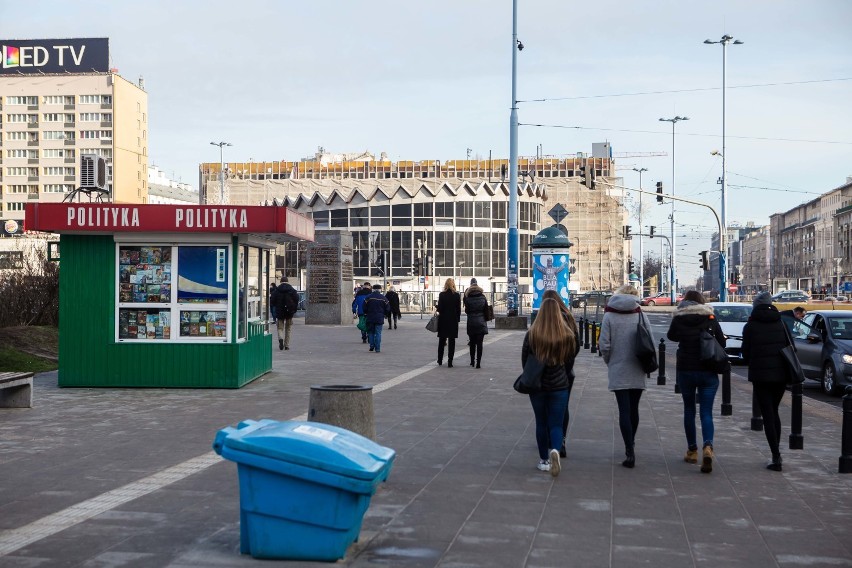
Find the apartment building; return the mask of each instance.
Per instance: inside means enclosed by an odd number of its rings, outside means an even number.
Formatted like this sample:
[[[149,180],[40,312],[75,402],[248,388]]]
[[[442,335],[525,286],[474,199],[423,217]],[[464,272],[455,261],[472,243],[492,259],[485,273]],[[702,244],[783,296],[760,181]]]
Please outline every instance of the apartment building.
[[[285,204],[313,218],[317,227],[352,231],[354,240],[353,276],[357,279],[379,275],[375,265],[384,251],[388,251],[388,274],[405,289],[416,275],[413,268],[418,258],[432,258],[429,274],[441,283],[445,277],[454,277],[464,286],[474,276],[485,289],[505,290],[509,192],[508,159],[393,161],[367,154],[328,154],[321,149],[315,156],[294,162],[226,163],[224,188],[220,183],[221,163],[202,163],[198,171],[201,203]],[[622,192],[614,181],[615,166],[607,151],[567,158],[521,158],[518,165],[519,285],[527,291],[532,275],[529,244],[538,231],[554,223],[547,213],[559,203],[570,213],[563,222],[574,245],[569,251],[574,265],[570,283],[575,290],[611,290],[626,282],[626,264],[630,243],[622,238],[622,227],[627,221]],[[288,276],[298,277],[304,264],[304,252],[294,245],[287,245],[278,264]],[[582,166],[598,175],[597,188],[592,191],[578,183]]]
[[[106,159],[110,200],[120,203],[146,203],[148,199],[147,169],[148,165],[148,111],[147,96],[141,78],[138,83],[128,81],[108,66],[108,40],[104,38],[89,39],[39,40],[0,40],[3,57],[0,66],[0,218],[4,227],[22,226],[25,204],[35,202],[60,202],[79,185],[80,156],[84,154],[97,154]],[[13,234],[6,230],[4,236]]]

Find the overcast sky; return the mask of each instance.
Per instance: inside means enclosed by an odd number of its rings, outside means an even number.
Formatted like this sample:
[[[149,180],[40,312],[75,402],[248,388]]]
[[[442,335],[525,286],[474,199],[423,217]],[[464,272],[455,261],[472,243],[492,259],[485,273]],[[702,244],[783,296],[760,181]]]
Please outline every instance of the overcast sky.
[[[143,75],[149,98],[149,154],[152,162],[177,179],[198,186],[198,163],[220,159],[210,141],[229,141],[225,161],[296,160],[313,154],[319,145],[331,152],[386,152],[391,159],[464,159],[469,147],[473,157],[508,157],[511,72],[512,3],[508,0],[402,1],[149,1],[141,2],[41,0],[23,3],[0,0],[0,37],[7,39],[110,37],[111,64],[132,81]],[[852,3],[847,0],[765,0],[704,2],[608,0],[584,2],[518,0],[519,36],[525,47],[518,57],[518,96],[523,102],[519,104],[519,122],[549,126],[520,126],[520,155],[535,155],[538,144],[548,156],[590,152],[592,142],[611,141],[614,152],[667,152],[667,157],[619,159],[626,185],[639,186],[634,168],[647,168],[642,184],[648,189],[661,179],[669,193],[672,175],[672,129],[658,118],[690,117],[676,126],[677,194],[719,207],[721,160],[710,152],[722,149],[722,47],[702,43],[729,34],[746,43],[727,47],[727,152],[729,222],[766,224],[771,213],[784,211],[842,184],[852,172],[852,33]],[[698,206],[678,205],[675,213],[677,238],[685,247],[678,260],[680,283],[698,275],[698,251],[707,248],[716,225],[711,212]],[[671,207],[647,203],[642,225],[663,225]]]

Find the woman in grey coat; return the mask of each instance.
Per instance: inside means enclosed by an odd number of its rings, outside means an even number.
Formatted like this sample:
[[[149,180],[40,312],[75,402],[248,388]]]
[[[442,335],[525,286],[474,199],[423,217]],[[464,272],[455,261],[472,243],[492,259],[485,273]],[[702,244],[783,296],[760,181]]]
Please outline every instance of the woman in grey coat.
[[[602,322],[599,344],[601,354],[608,367],[609,390],[614,392],[619,412],[619,424],[625,447],[626,458],[622,463],[623,467],[631,468],[635,467],[635,458],[634,443],[639,421],[638,405],[643,391],[646,387],[645,380],[647,374],[643,371],[635,350],[637,331],[637,324],[641,323],[651,333],[650,322],[639,306],[638,290],[632,286],[627,285],[619,288],[613,296],[608,300]]]

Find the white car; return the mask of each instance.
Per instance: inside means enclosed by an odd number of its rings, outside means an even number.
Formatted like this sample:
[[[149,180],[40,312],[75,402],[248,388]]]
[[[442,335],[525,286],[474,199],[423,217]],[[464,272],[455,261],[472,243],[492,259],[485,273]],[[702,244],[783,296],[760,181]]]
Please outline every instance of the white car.
[[[725,350],[731,360],[740,360],[742,356],[742,339],[743,329],[751,314],[752,310],[752,304],[729,302],[711,302],[707,304],[713,308],[715,316],[723,332],[727,337],[726,346]]]

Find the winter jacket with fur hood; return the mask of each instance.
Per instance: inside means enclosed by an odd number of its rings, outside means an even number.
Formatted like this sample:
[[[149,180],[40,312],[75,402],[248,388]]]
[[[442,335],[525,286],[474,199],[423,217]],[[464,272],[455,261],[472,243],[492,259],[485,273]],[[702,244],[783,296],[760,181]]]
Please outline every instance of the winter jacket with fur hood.
[[[485,310],[488,304],[482,288],[476,285],[471,285],[465,292],[464,301],[464,310],[467,315],[466,331],[469,336],[488,334],[488,329],[485,317]]]
[[[650,323],[647,317],[640,309],[638,296],[630,294],[614,294],[607,302],[601,328],[599,347],[603,358],[608,367],[609,390],[638,389],[645,389],[646,385],[645,380],[647,375],[642,369],[635,352],[637,325],[640,321],[651,332]]]
[[[682,301],[673,315],[667,337],[672,341],[678,342],[676,371],[708,371],[707,367],[700,361],[700,335],[702,330],[709,330],[723,348],[726,343],[726,338],[714,315],[713,308],[707,305],[689,301]]]

